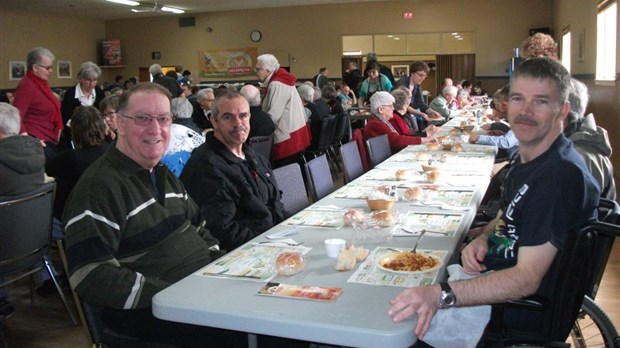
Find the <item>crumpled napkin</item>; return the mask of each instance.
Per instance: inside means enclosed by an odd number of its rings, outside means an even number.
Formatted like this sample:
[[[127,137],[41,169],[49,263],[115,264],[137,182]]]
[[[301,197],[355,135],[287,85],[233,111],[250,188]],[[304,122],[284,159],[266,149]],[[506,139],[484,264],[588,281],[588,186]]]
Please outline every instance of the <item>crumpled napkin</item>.
[[[424,342],[436,348],[450,348],[454,347],[471,348],[475,348],[483,333],[486,326],[490,319],[491,309],[491,305],[480,305],[482,306],[458,307],[438,310],[432,321],[428,331],[424,338]],[[449,274],[449,281],[469,279],[475,277],[465,273],[462,266],[457,264],[447,266],[447,270]]]

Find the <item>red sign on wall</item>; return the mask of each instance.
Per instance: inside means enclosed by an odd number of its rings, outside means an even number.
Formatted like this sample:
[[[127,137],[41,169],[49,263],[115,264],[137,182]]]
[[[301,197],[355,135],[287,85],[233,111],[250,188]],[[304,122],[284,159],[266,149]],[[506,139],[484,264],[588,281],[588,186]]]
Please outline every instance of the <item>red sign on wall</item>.
[[[403,19],[405,20],[409,20],[413,18],[413,13],[411,12],[403,12]]]

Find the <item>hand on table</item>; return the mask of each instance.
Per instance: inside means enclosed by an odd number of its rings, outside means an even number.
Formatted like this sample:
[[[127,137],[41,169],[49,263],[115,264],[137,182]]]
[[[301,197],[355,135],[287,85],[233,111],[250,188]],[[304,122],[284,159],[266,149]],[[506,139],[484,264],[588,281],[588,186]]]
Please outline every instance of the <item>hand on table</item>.
[[[432,285],[430,286],[424,286],[409,288],[400,293],[397,297],[390,301],[390,309],[388,313],[395,322],[400,322],[412,316],[413,314],[417,314],[417,323],[414,332],[419,339],[423,339],[430,325],[435,314],[439,308],[439,300],[441,292],[439,285]]]
[[[474,144],[476,144],[479,138],[479,135],[474,133],[469,133],[469,143]]]
[[[488,237],[485,232],[483,233],[469,243],[461,252],[461,262],[463,266],[464,270],[467,274],[478,274],[486,270],[486,267],[483,262],[488,250]]]

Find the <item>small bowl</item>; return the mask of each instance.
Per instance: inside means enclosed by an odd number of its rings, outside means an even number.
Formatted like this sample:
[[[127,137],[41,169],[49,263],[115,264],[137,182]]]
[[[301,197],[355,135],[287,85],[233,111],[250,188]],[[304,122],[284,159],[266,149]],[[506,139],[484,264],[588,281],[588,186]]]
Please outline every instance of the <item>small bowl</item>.
[[[368,206],[372,211],[385,210],[390,210],[393,206],[395,202],[394,200],[377,199],[375,200],[367,199],[366,201]]]

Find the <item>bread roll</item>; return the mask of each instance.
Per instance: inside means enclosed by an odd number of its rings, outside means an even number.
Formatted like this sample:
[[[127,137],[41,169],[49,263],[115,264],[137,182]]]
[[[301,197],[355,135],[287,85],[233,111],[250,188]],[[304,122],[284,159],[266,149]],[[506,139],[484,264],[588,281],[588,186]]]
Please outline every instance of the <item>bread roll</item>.
[[[395,176],[397,180],[411,180],[413,176],[413,172],[410,170],[400,169],[395,172]]]
[[[440,148],[439,144],[435,143],[427,143],[427,149],[431,151],[436,151],[440,149]]]
[[[396,221],[396,217],[394,213],[390,210],[384,210],[380,211],[374,211],[371,215],[371,219],[375,220],[379,226],[386,227],[391,225]]]
[[[275,265],[275,269],[278,275],[285,276],[292,275],[298,273],[303,270],[304,266],[304,260],[301,254],[296,252],[285,252],[278,255],[276,259]]]
[[[362,247],[356,247],[352,245],[348,248],[351,252],[355,253],[354,254],[357,262],[361,262],[365,260],[369,254],[369,250]]]
[[[424,152],[417,152],[415,156],[417,161],[426,161],[431,158],[430,157],[428,153]]]
[[[443,155],[442,153],[441,160],[444,162],[451,162],[455,160],[456,159],[456,155],[449,153],[444,153]]]
[[[339,271],[347,271],[351,270],[355,267],[356,263],[356,259],[355,254],[352,250],[344,249],[340,252],[340,253],[337,259],[337,262],[335,266],[335,269]]]
[[[431,171],[425,173],[428,181],[433,182],[433,183],[438,181],[440,177],[440,172],[438,171]]]
[[[460,152],[464,150],[464,149],[463,145],[459,144],[454,144],[451,146],[451,150],[455,152]]]
[[[422,195],[423,191],[420,187],[413,187],[407,189],[404,194],[405,198],[410,201],[414,201],[418,200],[421,195]]]
[[[343,220],[344,224],[348,226],[352,226],[354,222],[355,223],[360,224],[360,223],[364,223],[366,219],[366,216],[363,210],[357,209],[349,209],[343,216]]]

